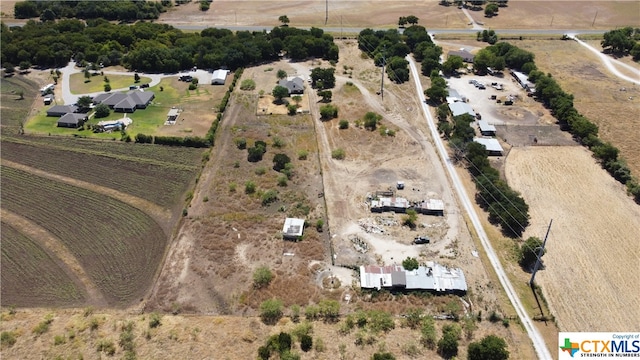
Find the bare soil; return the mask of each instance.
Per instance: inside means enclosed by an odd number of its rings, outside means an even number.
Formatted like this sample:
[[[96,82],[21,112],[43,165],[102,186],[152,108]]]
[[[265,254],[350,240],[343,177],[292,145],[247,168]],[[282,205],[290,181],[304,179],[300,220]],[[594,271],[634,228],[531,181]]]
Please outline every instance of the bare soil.
[[[640,325],[640,303],[637,292],[640,284],[632,269],[638,269],[640,246],[637,240],[637,231],[640,227],[640,208],[627,197],[622,185],[617,182],[596,163],[587,149],[577,147],[520,147],[511,149],[506,162],[506,173],[510,186],[521,192],[530,207],[531,223],[523,238],[543,235],[545,226],[552,218],[553,222],[547,245],[547,253],[544,257],[544,270],[538,273],[535,280],[541,285],[548,303],[561,331],[620,331],[637,329]]]

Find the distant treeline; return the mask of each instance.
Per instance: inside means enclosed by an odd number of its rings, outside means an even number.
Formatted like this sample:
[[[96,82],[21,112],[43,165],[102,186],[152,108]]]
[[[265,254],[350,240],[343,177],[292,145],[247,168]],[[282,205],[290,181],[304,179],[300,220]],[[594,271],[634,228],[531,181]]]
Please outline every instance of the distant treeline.
[[[186,33],[171,26],[146,22],[138,22],[133,25],[117,25],[102,19],[84,21],[65,19],[66,20],[38,22],[30,20],[23,26],[8,28],[5,24],[1,24],[1,64],[16,65],[25,62],[41,67],[64,67],[72,57],[78,63],[87,62],[106,66],[122,65],[131,70],[146,72],[163,72],[174,73],[195,66],[206,69],[215,69],[225,67],[231,70],[277,59],[283,53],[295,60],[311,57],[337,60],[339,53],[332,36],[319,29],[304,30],[291,27],[276,27],[270,32],[263,31],[259,32],[240,31],[235,33],[225,29],[208,28],[199,33]]]
[[[101,18],[113,21],[120,21],[127,22],[141,20],[150,20],[157,19],[160,13],[165,12],[168,7],[172,6],[171,0],[164,0],[160,2],[150,1],[117,0],[101,1],[36,1],[30,0],[17,2],[14,7],[14,14],[15,18],[22,19],[34,18],[39,17],[42,21],[67,18],[90,19],[94,19]]]

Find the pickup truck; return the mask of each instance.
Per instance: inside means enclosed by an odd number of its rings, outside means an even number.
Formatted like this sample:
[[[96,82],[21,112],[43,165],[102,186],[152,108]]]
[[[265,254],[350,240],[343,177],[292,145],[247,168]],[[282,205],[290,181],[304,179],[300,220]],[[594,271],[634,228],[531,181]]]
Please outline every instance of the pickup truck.
[[[414,238],[414,244],[426,244],[430,243],[430,239],[428,237],[424,236],[418,236]]]

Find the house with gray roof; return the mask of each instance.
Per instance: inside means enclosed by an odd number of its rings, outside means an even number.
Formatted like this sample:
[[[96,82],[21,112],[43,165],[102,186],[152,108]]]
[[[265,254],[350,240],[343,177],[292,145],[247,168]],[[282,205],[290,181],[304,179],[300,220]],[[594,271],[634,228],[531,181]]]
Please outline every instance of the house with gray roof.
[[[473,63],[474,61],[474,55],[464,49],[462,49],[458,51],[449,51],[448,53],[448,57],[454,56],[458,56],[462,58],[463,62],[469,63]]]
[[[67,113],[60,118],[57,123],[57,127],[77,128],[81,126],[86,122],[88,118],[86,114],[71,113]]]
[[[118,112],[132,113],[137,109],[143,109],[147,107],[150,102],[154,99],[155,95],[153,92],[149,91],[136,90],[132,90],[125,93],[107,93],[98,95],[92,100],[96,105],[101,103],[106,105]]]
[[[77,106],[73,105],[54,105],[48,110],[47,111],[47,116],[51,116],[60,117],[68,113],[73,113],[77,112],[79,108]]]
[[[294,78],[287,79],[283,79],[279,81],[278,85],[285,87],[288,89],[290,95],[293,94],[302,94],[304,91],[304,82],[302,78],[298,77],[292,77]]]

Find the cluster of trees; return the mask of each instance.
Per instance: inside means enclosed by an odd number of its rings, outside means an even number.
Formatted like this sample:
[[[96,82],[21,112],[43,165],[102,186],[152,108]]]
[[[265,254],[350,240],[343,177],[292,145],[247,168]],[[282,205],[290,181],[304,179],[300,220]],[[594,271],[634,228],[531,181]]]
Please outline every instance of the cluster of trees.
[[[282,52],[295,59],[302,59],[310,56],[333,60],[338,60],[338,49],[330,35],[324,34],[321,29],[304,30],[278,27],[269,33],[265,31],[258,32],[240,31],[235,33],[225,29],[208,28],[199,33],[187,33],[168,25],[145,22],[138,22],[133,25],[114,24],[102,19],[82,21],[71,18],[57,21],[37,22],[30,19],[24,26],[8,28],[5,24],[1,25],[1,45],[0,63],[14,65],[25,61],[41,67],[64,67],[72,57],[78,63],[100,63],[105,66],[122,65],[132,70],[150,72],[175,72],[195,66],[207,69],[225,67],[232,70],[253,64],[277,59]]]
[[[612,30],[604,34],[601,44],[604,50],[621,55],[630,54],[636,61],[640,60],[640,28],[633,29],[632,27],[624,27],[624,28]]]
[[[14,13],[16,18],[23,19],[40,17],[41,20],[46,21],[64,18],[94,19],[101,18],[113,21],[123,21],[125,22],[146,19],[150,20],[158,18],[160,13],[167,11],[167,8],[172,6],[171,0],[152,1],[115,0],[105,1],[18,1],[14,6]]]
[[[506,42],[500,42],[480,50],[474,58],[474,70],[480,74],[485,74],[490,66],[494,70],[500,71],[508,67],[515,70],[519,70],[527,74],[531,71],[537,69],[534,62],[535,54],[519,48]]]
[[[477,41],[488,42],[486,43],[492,44],[492,45],[496,43],[498,39],[498,37],[494,30],[486,30],[485,28],[485,30],[477,32]]]
[[[332,68],[321,68],[317,67],[312,69],[311,73],[312,87],[319,90],[330,89],[335,87],[335,68],[331,67]]]
[[[376,66],[387,66],[386,70],[387,74],[391,80],[397,83],[408,81],[409,77],[408,62],[403,58],[411,52],[411,48],[402,39],[408,37],[407,32],[411,33],[417,25],[413,25],[405,30],[404,35],[401,36],[396,29],[382,30],[375,31],[369,28],[363,30],[359,33],[358,40],[359,49],[365,53],[371,58],[373,58]]]
[[[604,168],[619,182],[626,185],[629,193],[633,196],[636,202],[640,203],[640,185],[637,179],[633,177],[625,160],[619,156],[619,149],[607,142],[603,142],[598,136],[598,126],[577,111],[573,103],[573,95],[566,93],[550,74],[545,74],[537,70],[532,70],[529,74],[529,80],[535,83],[536,87],[535,97],[551,110],[553,115],[557,120],[562,129],[567,130],[584,145],[588,147]]]

